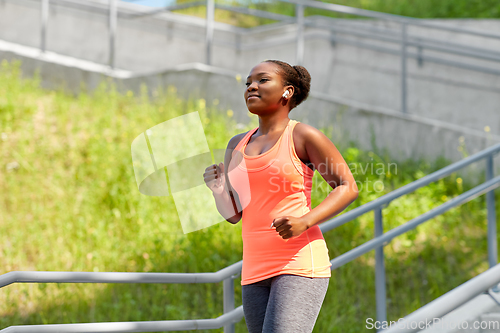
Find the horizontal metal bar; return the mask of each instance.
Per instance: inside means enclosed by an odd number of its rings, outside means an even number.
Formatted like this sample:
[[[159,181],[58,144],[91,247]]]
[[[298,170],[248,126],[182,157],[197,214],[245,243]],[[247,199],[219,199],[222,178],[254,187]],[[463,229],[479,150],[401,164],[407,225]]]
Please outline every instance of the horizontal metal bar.
[[[318,23],[313,20],[309,20],[309,25],[313,27],[315,26],[334,31],[340,31],[348,34],[357,35],[370,37],[375,39],[392,41],[393,40],[399,43],[401,34],[397,29],[392,29],[380,28],[376,26],[357,22],[350,20],[352,22],[345,22],[345,25],[343,21],[336,19],[331,19],[331,24],[324,22]],[[411,41],[418,44],[412,46],[420,46],[420,41],[433,45],[449,47],[450,49],[461,50],[467,50],[481,54],[486,54],[495,57],[500,56],[500,52],[494,50],[446,41],[432,38],[416,36],[414,37],[409,36]],[[361,31],[368,31],[366,32],[359,32]]]
[[[51,5],[58,5],[62,7],[71,8],[85,11],[93,13],[100,14],[107,16],[109,13],[107,6],[103,5],[101,6],[97,3],[84,2],[77,0],[51,0]],[[120,10],[117,13],[117,17],[125,19],[130,19],[141,18],[163,13],[170,11],[186,8],[205,5],[205,1],[199,1],[176,5],[136,13],[125,13]],[[193,22],[186,22],[189,23]]]
[[[417,189],[446,176],[447,176],[453,172],[463,168],[488,156],[500,152],[500,144],[496,144],[462,160],[454,163],[421,178],[411,183],[401,187],[370,202],[345,213],[328,221],[321,223],[320,228],[323,233],[335,228],[360,216],[370,211],[379,206],[388,204],[393,200],[401,196],[412,192]]]
[[[402,22],[409,24],[444,30],[470,34],[484,37],[500,39],[500,35],[489,33],[485,31],[481,31],[461,28],[450,27],[423,21],[424,20],[409,17],[366,10],[340,5],[324,3],[317,1],[295,0],[278,0],[283,2],[304,4],[309,7],[324,9],[337,12],[393,21],[401,23]],[[105,15],[107,15],[107,10],[106,6],[100,7],[93,3],[91,4],[74,0],[51,0],[54,4],[64,5],[66,4],[74,8],[89,10]],[[171,6],[169,10],[175,10],[179,5],[179,9],[184,6],[200,6],[203,1],[195,2]],[[119,17],[128,18],[132,18],[136,15],[143,15],[148,13],[128,14],[119,12]],[[151,12],[152,15],[157,10]],[[256,11],[257,14],[262,11]]]
[[[336,30],[340,28],[347,33],[351,33],[361,31],[367,31],[369,36],[379,36],[383,37],[387,36],[392,39],[393,38],[400,40],[401,33],[400,33],[399,29],[391,29],[381,28],[373,25],[355,22],[352,20],[345,22],[343,20],[331,19],[331,25],[324,22],[318,24],[318,26],[331,30]],[[457,43],[444,40],[418,36],[409,36],[411,40],[422,41],[426,43],[433,44],[440,46],[447,46],[451,48],[462,49],[480,52],[494,56],[500,56],[500,52],[494,50]],[[309,17],[309,24],[313,26],[318,23],[314,23],[314,17]]]
[[[341,5],[329,3],[324,3],[319,1],[299,0],[278,0],[284,2],[302,5],[309,7],[318,9],[322,9],[334,12],[353,15],[367,17],[384,20],[392,21],[400,23],[408,23],[414,21],[418,21],[419,19],[398,15],[374,11]]]
[[[451,27],[438,24],[426,22],[421,19],[398,15],[385,13],[351,7],[317,1],[303,0],[278,0],[284,2],[298,4],[313,8],[322,9],[330,11],[366,17],[414,25],[417,26],[422,26],[435,29],[464,33],[489,38],[500,39],[500,35],[478,30]]]
[[[243,14],[250,15],[258,17],[265,18],[278,21],[287,22],[294,22],[296,18],[286,15],[269,12],[264,11],[245,7],[239,7],[219,4],[215,4],[216,8]]]
[[[490,67],[480,66],[476,65],[466,64],[462,62],[448,60],[440,58],[429,56],[421,56],[419,57],[425,61],[450,66],[478,72],[482,72],[488,74],[496,75],[500,75],[500,69],[495,69]],[[418,55],[414,53],[409,53],[408,56],[414,58],[418,58]]]
[[[243,14],[250,15],[258,17],[266,18],[278,21],[288,21],[293,22],[296,18],[289,16],[275,13],[244,7],[230,6],[232,5],[215,4],[215,8]],[[206,6],[206,1],[198,1],[194,2],[183,3],[153,10],[143,13],[124,15],[128,18],[132,18],[149,16],[158,14],[162,13],[166,11],[173,11],[193,7],[202,6]]]
[[[193,2],[183,3],[145,11],[136,13],[124,13],[120,11],[118,13],[118,18],[131,19],[143,18],[177,10],[201,6],[206,6],[206,1],[195,1]],[[268,18],[279,21],[293,22],[296,18],[285,15],[268,12],[244,7],[240,7],[215,4],[216,8],[241,13],[258,17]],[[93,3],[83,2],[76,0],[52,0],[55,4],[72,8],[84,10],[105,15],[109,12],[106,8],[102,8]]]
[[[472,189],[465,192],[443,204],[387,232],[337,257],[331,261],[332,265],[331,268],[332,270],[341,266],[378,247],[398,236],[437,216],[456,206],[458,206],[492,190],[500,186],[500,176],[498,176],[477,186]]]
[[[462,62],[454,61],[426,55],[421,55],[417,53],[413,52],[407,52],[406,57],[416,59],[421,59],[426,62],[431,62],[444,65],[451,66],[468,70],[476,71],[494,75],[500,75],[500,69],[495,69],[490,67],[467,64]],[[323,34],[317,33],[310,33],[306,35],[309,38],[319,37],[335,41],[341,43],[355,46],[391,54],[398,55],[401,53],[398,50],[356,41],[347,38],[327,36]]]
[[[456,48],[452,46],[448,46],[444,43],[441,45],[434,45],[425,41],[422,42],[414,39],[409,39],[408,43],[407,41],[408,46],[418,47],[422,47],[426,49],[452,54],[463,56],[492,61],[500,61],[500,52],[496,55],[489,53],[483,52],[483,50],[473,50],[472,48],[464,46],[462,50]]]
[[[500,52],[482,48],[472,47],[465,45],[421,37],[412,37],[410,35],[406,44],[413,47],[423,47],[427,49],[448,53],[482,59],[493,61],[500,61]],[[363,27],[367,32],[353,30],[349,27],[341,27],[337,25],[330,25],[323,23],[318,24],[313,21],[309,21],[305,24],[310,27],[327,29],[332,32],[349,34],[355,36],[364,37],[372,39],[401,44],[401,33],[392,31],[389,29],[385,29],[385,31],[377,31],[381,34],[372,33],[377,30],[370,29],[370,27]],[[358,25],[357,30],[362,25]]]
[[[500,35],[477,30],[451,27],[424,21],[420,19],[397,15],[378,12],[340,5],[325,3],[318,1],[296,0],[278,0],[282,2],[297,4],[302,4],[309,7],[327,10],[337,12],[373,18],[409,24],[443,30],[463,33],[490,38],[500,39]],[[101,7],[96,3],[87,3],[74,0],[51,0],[51,2],[61,5],[69,5],[68,7],[87,10],[102,14],[107,16],[107,11],[106,6]],[[147,13],[133,14],[127,14],[118,12],[118,16],[124,18],[131,18],[135,15],[141,15]],[[172,6],[172,8],[179,6],[196,6],[197,1],[192,3],[188,3]]]
[[[167,11],[171,11],[183,9],[200,6],[205,6],[207,2],[203,1],[198,1],[194,2],[190,2],[178,4],[157,9],[148,11],[147,12],[130,14],[123,14],[122,17],[132,19],[137,18],[141,18],[158,14],[163,13]]]
[[[107,16],[109,13],[108,6],[104,4],[100,5],[95,3],[90,4],[90,3],[80,1],[76,0],[51,0],[51,5],[58,5],[69,8],[78,9],[100,14]]]
[[[57,324],[35,325],[10,326],[0,331],[0,333],[66,333],[115,332],[148,332],[169,331],[192,330],[215,329],[223,327],[225,325],[237,322],[243,318],[243,305],[231,311],[216,318],[210,319],[184,320],[152,321],[120,322],[87,323],[73,324]]]
[[[434,318],[440,318],[484,292],[490,288],[500,283],[500,264],[498,264],[443,295],[405,317],[399,324],[381,332],[388,333],[417,332],[422,330],[416,323],[423,323],[421,326],[425,327],[426,322],[433,322]],[[415,323],[411,329],[410,323]]]
[[[453,46],[449,46],[451,50],[445,50],[446,44],[441,43],[439,50],[445,52],[459,54],[472,57],[495,61],[499,61],[499,53],[481,48],[473,48],[466,46],[456,46],[472,51],[470,52],[456,50],[457,52],[452,51]],[[166,7],[151,11],[140,13],[128,13],[118,12],[118,17],[122,18],[131,19],[145,17],[164,12],[178,9],[204,5],[205,1],[198,1],[196,2],[188,3]],[[251,15],[284,21],[293,21],[295,18],[284,15],[272,13],[264,14],[268,12],[240,7],[217,5],[224,9],[240,12]],[[88,10],[104,15],[108,15],[108,9],[99,7],[93,4],[91,5],[74,0],[52,0],[52,3],[65,6],[79,9]],[[457,63],[448,63],[453,66],[497,75],[497,71],[491,70],[486,67],[476,66]],[[377,36],[371,33],[368,37],[381,40],[392,41],[392,37]],[[442,63],[447,60],[442,60],[438,58],[432,58],[439,61],[427,60],[438,63]],[[413,46],[419,46],[418,42],[414,41],[410,43]],[[426,48],[432,48],[432,40]],[[245,46],[241,49],[248,49],[254,46]],[[353,35],[359,35],[363,33],[352,32]],[[440,43],[438,40],[433,43]],[[217,42],[214,45],[222,44]],[[409,56],[415,57],[413,54]],[[230,46],[226,44],[223,46]],[[424,56],[419,57],[423,59]],[[396,39],[394,42],[398,42]]]
[[[61,272],[39,271],[15,271],[0,275],[0,288],[4,287],[13,283],[149,283],[217,283],[222,281],[241,272],[242,260],[216,272],[204,273],[144,273],[122,272]]]
[[[430,62],[480,72],[495,75],[500,75],[500,69],[495,69],[490,67],[473,65],[461,62],[448,60],[420,54],[413,52],[407,52],[407,57],[414,59],[421,59],[426,62]],[[310,40],[314,38],[320,38],[334,41],[348,45],[351,45],[372,50],[396,55],[400,55],[400,50],[393,49],[361,42],[340,37],[334,37],[330,35],[318,32],[305,32],[305,40]],[[275,47],[281,45],[296,43],[296,38],[292,36],[293,37],[274,38],[274,39],[263,42],[244,44],[239,44],[227,42],[214,41],[214,45],[231,48],[235,48],[239,51],[242,51],[256,49],[261,49],[269,47]]]
[[[429,46],[435,45],[438,46],[445,47],[450,50],[449,53],[453,53],[454,50],[459,51],[464,50],[469,51],[475,57],[478,55],[486,55],[490,57],[496,58],[500,58],[500,52],[490,49],[479,47],[472,46],[451,42],[444,40],[440,40],[432,38],[422,37],[411,37],[410,40],[413,46],[421,46],[429,48]]]

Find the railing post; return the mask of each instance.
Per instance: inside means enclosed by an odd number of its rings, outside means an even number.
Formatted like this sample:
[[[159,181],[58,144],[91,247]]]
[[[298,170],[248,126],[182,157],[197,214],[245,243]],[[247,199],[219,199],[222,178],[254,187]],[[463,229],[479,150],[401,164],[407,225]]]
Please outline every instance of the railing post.
[[[115,40],[117,20],[117,6],[116,1],[118,0],[109,0],[109,59],[108,63],[111,69],[115,67]]]
[[[407,113],[407,51],[407,24],[402,22],[401,53],[401,113]]]
[[[214,13],[215,7],[214,0],[207,0],[206,7],[206,64],[208,65],[212,65],[212,47],[213,43],[214,25]]]
[[[497,256],[497,239],[496,222],[495,199],[494,190],[492,189],[486,194],[487,204],[488,235],[488,254],[489,266],[490,268],[496,265],[498,261]],[[493,154],[490,154],[486,160],[486,181],[493,179],[494,175],[494,171]]]
[[[375,249],[375,259],[376,281],[376,315],[377,321],[381,322],[385,322],[387,320],[386,305],[386,286],[385,269],[384,260],[383,245]],[[376,237],[383,235],[382,214],[382,207],[380,206],[374,209],[375,238]]]
[[[418,47],[418,66],[421,67],[423,66],[423,48],[420,44]]]
[[[296,54],[296,61],[297,65],[301,65],[303,64],[304,52],[304,5],[298,4],[296,4],[295,11],[296,18],[297,24],[297,31]]]
[[[234,290],[234,281],[232,276],[230,277],[229,277],[223,281],[223,296],[224,298],[223,303],[224,313],[227,313],[235,309]],[[235,331],[235,324],[233,323],[225,326],[224,327],[224,333],[234,333]]]
[[[42,53],[46,52],[46,34],[48,22],[49,10],[49,0],[42,0],[41,3],[41,43],[40,48]]]

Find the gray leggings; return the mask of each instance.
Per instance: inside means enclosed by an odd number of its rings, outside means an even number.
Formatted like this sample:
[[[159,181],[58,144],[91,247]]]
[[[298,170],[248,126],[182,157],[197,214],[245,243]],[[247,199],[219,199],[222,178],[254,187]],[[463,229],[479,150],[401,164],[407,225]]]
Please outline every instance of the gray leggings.
[[[251,284],[242,286],[242,300],[245,319],[249,333],[303,333],[312,332],[315,323],[328,288],[329,278],[311,278],[286,274],[277,276]]]

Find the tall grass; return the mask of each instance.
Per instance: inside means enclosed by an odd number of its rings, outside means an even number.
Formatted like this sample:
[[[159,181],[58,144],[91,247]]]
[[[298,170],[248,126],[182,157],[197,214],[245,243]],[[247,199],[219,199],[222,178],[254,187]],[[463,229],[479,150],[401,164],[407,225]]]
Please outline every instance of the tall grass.
[[[223,223],[185,235],[179,232],[179,221],[172,197],[148,197],[139,193],[134,176],[130,152],[131,141],[146,129],[173,117],[195,111],[200,112],[209,146],[223,149],[231,136],[257,126],[255,118],[248,126],[237,125],[224,111],[206,107],[203,100],[180,100],[173,87],[150,98],[145,87],[139,95],[118,93],[111,82],[103,82],[96,91],[72,96],[56,91],[46,91],[40,88],[37,78],[26,80],[20,78],[19,64],[2,61],[0,74],[0,274],[16,270],[67,271],[184,272],[206,272],[215,271],[240,260],[242,255],[241,226]],[[188,285],[96,284],[16,284],[0,289],[0,328],[15,325],[61,323],[212,318],[222,314],[222,287],[221,283]],[[385,249],[390,319],[398,319],[487,269],[484,197],[480,197],[440,216],[410,232],[393,240]],[[370,253],[332,272],[329,290],[314,332],[365,332],[365,318],[375,318],[374,255]],[[378,151],[362,151],[349,142],[336,142],[358,181],[367,184],[380,183],[378,188],[364,187],[351,209],[423,176],[445,165],[446,161],[410,161],[394,164],[389,155]],[[393,228],[466,190],[472,185],[455,174],[391,203],[383,212],[385,231]],[[373,237],[373,216],[367,214],[324,235],[332,258]],[[316,172],[312,202],[315,207],[330,191]],[[241,288],[236,280],[236,305],[241,304]],[[243,319],[237,325],[237,332],[246,332]]]

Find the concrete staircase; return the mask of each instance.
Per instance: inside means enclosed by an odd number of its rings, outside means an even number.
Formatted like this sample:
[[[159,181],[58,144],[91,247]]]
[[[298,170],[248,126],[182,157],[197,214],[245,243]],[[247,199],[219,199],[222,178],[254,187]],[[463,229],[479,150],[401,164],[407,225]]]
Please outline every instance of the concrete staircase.
[[[432,326],[419,332],[421,333],[496,333],[500,332],[500,290],[497,289],[497,292],[490,290],[490,295],[484,294],[478,296],[441,318],[436,318]]]

